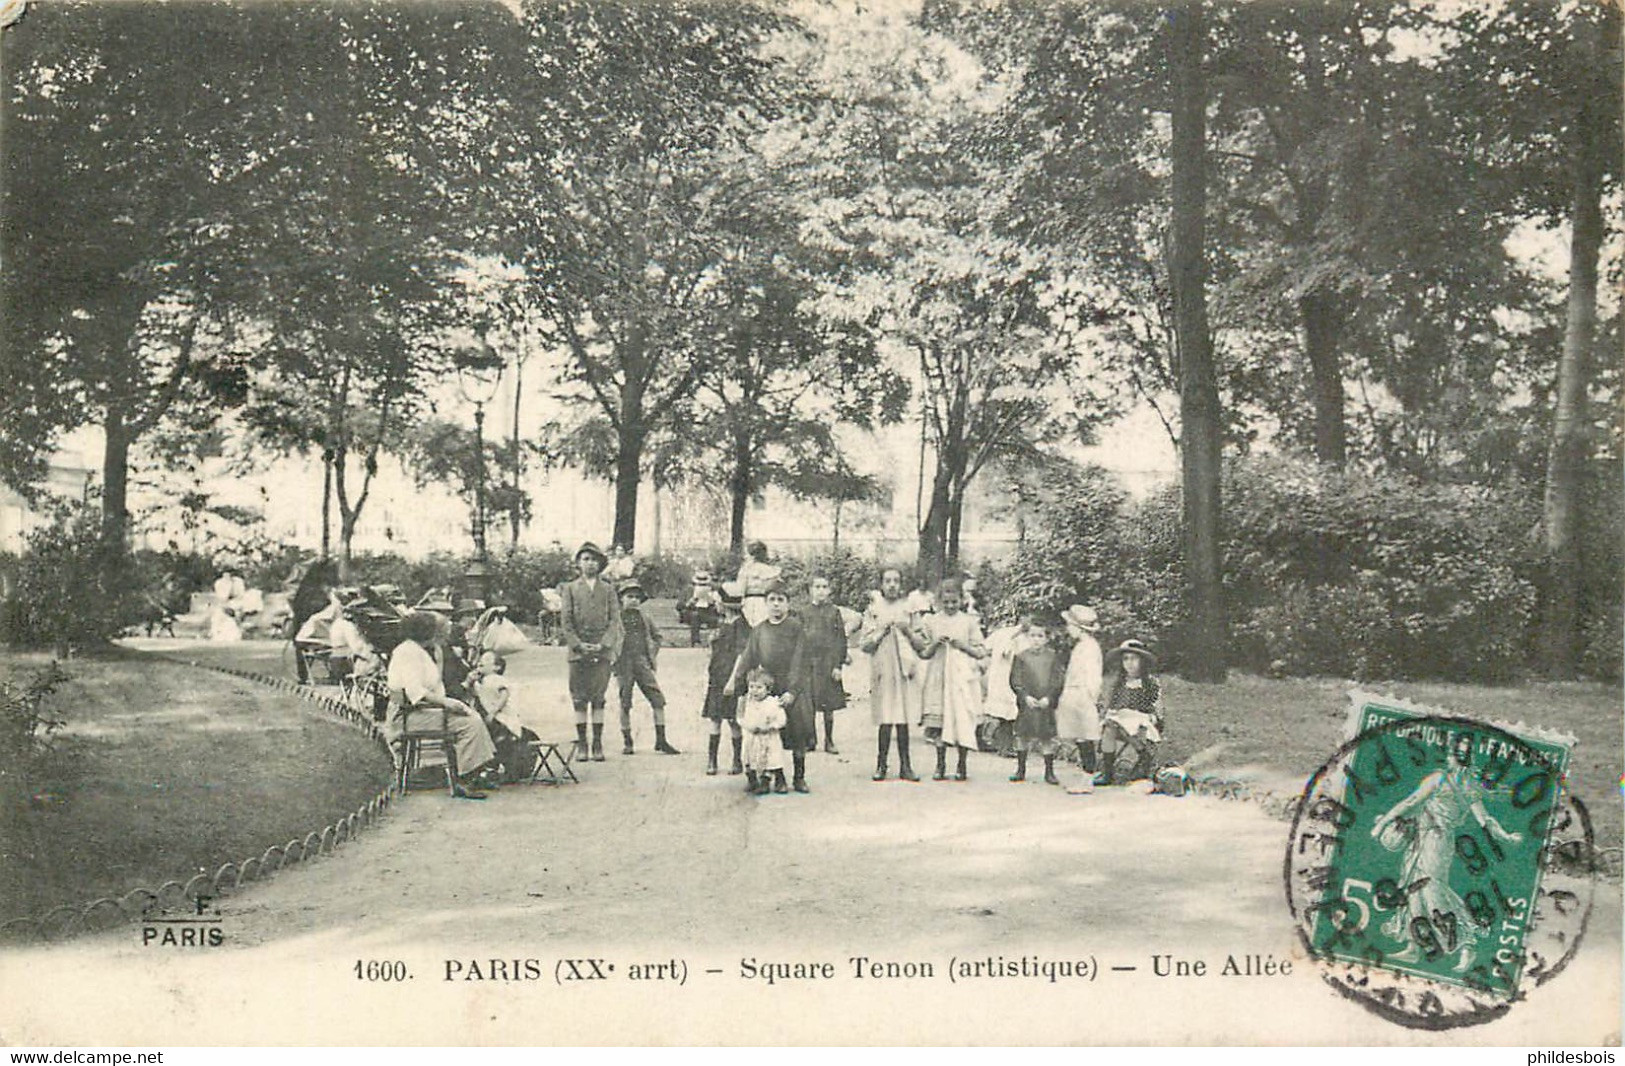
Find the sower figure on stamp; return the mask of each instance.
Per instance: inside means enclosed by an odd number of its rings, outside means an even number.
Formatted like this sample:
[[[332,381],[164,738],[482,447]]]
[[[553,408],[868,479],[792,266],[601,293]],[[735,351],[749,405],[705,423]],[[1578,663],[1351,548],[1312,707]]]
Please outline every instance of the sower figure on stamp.
[[[769,686],[770,693],[778,697],[788,719],[781,732],[783,747],[791,752],[794,772],[792,787],[799,793],[809,792],[805,774],[805,755],[814,735],[812,703],[804,697],[807,690],[804,636],[801,621],[789,615],[788,595],[781,581],[769,585],[765,598],[767,615],[752,630],[724,693],[730,695],[740,692],[750,671],[758,667],[764,668],[773,679]]]
[[[660,645],[659,635],[642,614],[643,590],[637,579],[626,579],[620,586],[623,639],[621,654],[615,665],[620,706],[620,723],[624,741],[623,755],[634,754],[631,714],[634,686],[641,691],[651,706],[656,737],[655,752],[669,755],[681,754],[667,742],[665,720],[665,698],[656,679],[655,662]]]
[[[712,638],[707,674],[708,684],[702,716],[707,720],[708,735],[708,757],[706,775],[711,776],[718,774],[718,755],[722,723],[727,722],[731,733],[732,747],[732,763],[728,774],[737,775],[743,772],[741,726],[738,720],[739,698],[725,692],[752,629],[742,617],[742,598],[737,582],[724,583],[720,600],[722,621]]]
[[[1457,859],[1457,835],[1476,826],[1506,844],[1520,844],[1523,834],[1509,831],[1485,808],[1483,782],[1474,779],[1471,770],[1473,734],[1463,731],[1451,741],[1447,768],[1432,772],[1420,781],[1416,789],[1374,820],[1370,834],[1392,850],[1403,850],[1398,884],[1408,887],[1405,903],[1381,925],[1384,934],[1407,945],[1402,951],[1388,957],[1393,962],[1416,962],[1422,954],[1411,928],[1415,919],[1435,920],[1434,915],[1458,916],[1453,943],[1459,946],[1459,957],[1452,968],[1464,973],[1472,963],[1480,941],[1489,931],[1468,918],[1472,911],[1450,884],[1450,873]],[[1410,814],[1414,819],[1406,831],[1401,820]]]
[[[1097,784],[1111,784],[1150,777],[1164,722],[1163,693],[1158,679],[1152,676],[1156,660],[1149,647],[1139,640],[1129,639],[1106,656],[1106,667],[1115,673],[1109,687],[1102,724],[1101,751],[1102,772],[1096,779]],[[1135,753],[1135,761],[1125,777],[1119,778],[1115,767],[1124,748]]]
[[[845,624],[838,606],[830,600],[831,585],[827,577],[815,574],[809,579],[808,592],[809,602],[798,611],[804,627],[808,668],[808,696],[813,713],[822,713],[824,728],[824,752],[838,755],[833,738],[834,714],[847,705],[847,696],[842,683],[842,667],[850,661]],[[816,749],[816,736],[809,745]]]
[[[1044,782],[1058,786],[1059,782],[1053,771],[1057,735],[1055,709],[1065,683],[1065,664],[1058,646],[1064,638],[1064,628],[1058,617],[1050,615],[1039,619],[1045,634],[1045,641],[1018,654],[1012,662],[1009,684],[1016,696],[1019,710],[1015,726],[1018,766],[1010,781],[1025,781],[1028,754],[1034,752],[1044,757]]]
[[[878,730],[877,766],[872,780],[885,781],[892,733],[896,733],[900,780],[919,781],[911,766],[908,727],[920,717],[920,693],[917,679],[920,636],[915,631],[909,603],[904,597],[901,570],[888,567],[881,575],[880,595],[872,600],[865,612],[859,644],[871,659],[871,711]]]
[[[580,576],[560,587],[560,626],[567,652],[569,690],[575,717],[578,751],[595,761],[603,761],[602,733],[605,697],[613,664],[620,656],[623,634],[618,596],[608,582],[600,576],[608,557],[590,541],[577,550],[575,560]],[[589,723],[592,729],[590,754],[586,735]]]
[[[988,657],[977,617],[963,610],[961,585],[951,578],[942,582],[935,597],[937,612],[922,618],[918,627],[925,639],[921,653],[926,662],[922,699],[922,719],[927,737],[936,746],[936,768],[932,780],[947,780],[946,753],[949,746],[958,748],[955,781],[967,781],[967,752],[976,745],[976,717],[982,701],[980,661]]]

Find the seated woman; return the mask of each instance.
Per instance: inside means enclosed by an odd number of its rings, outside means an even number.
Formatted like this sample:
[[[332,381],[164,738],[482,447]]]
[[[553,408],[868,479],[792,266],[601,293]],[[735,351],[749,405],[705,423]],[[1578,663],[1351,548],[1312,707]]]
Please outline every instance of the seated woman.
[[[1107,654],[1105,664],[1108,679],[1104,687],[1107,694],[1101,728],[1102,771],[1094,783],[1106,785],[1151,777],[1156,751],[1162,739],[1164,704],[1160,682],[1150,674],[1155,666],[1155,656],[1142,641],[1130,639]],[[1119,754],[1125,748],[1135,753],[1136,758],[1126,776],[1119,776],[1116,771]]]
[[[460,798],[483,799],[486,795],[473,785],[476,779],[496,758],[495,748],[482,717],[465,702],[447,697],[435,651],[442,649],[450,627],[442,628],[441,620],[430,612],[414,611],[401,620],[401,640],[392,653],[387,674],[391,700],[385,730],[392,746],[397,747],[407,730],[439,727],[443,710],[446,728],[452,733],[459,778],[453,793]]]

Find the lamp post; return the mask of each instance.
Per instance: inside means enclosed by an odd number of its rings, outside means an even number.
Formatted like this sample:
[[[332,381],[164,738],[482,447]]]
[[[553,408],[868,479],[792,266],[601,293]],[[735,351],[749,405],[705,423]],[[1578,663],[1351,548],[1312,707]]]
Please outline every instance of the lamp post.
[[[464,399],[475,406],[475,443],[476,447],[475,502],[473,533],[478,563],[483,571],[488,558],[485,533],[484,468],[483,441],[484,406],[493,399],[503,371],[502,362],[482,335],[481,342],[482,352],[477,361],[471,360],[459,365],[459,389]]]

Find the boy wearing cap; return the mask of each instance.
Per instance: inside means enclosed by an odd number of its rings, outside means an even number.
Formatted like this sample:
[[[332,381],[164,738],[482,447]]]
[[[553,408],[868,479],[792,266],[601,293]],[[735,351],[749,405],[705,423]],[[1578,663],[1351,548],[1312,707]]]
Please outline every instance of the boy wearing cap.
[[[732,762],[729,775],[742,774],[742,733],[738,718],[738,698],[726,692],[736,664],[750,636],[751,628],[743,619],[741,589],[736,581],[723,584],[720,602],[723,615],[722,623],[712,637],[707,674],[708,684],[702,715],[707,720],[708,746],[707,776],[715,776],[718,772],[718,753],[722,723],[726,721],[731,732],[732,748]]]
[[[574,711],[578,749],[594,761],[604,761],[602,742],[604,703],[612,666],[620,656],[623,634],[618,596],[601,574],[608,558],[594,543],[586,542],[575,555],[579,576],[560,587],[560,627],[567,650],[568,686]],[[592,731],[590,755],[588,749],[587,728],[590,721]]]
[[[634,685],[642,691],[652,710],[656,734],[655,752],[674,756],[680,753],[667,742],[665,728],[665,699],[655,675],[655,661],[660,645],[659,635],[642,615],[643,589],[636,579],[626,579],[620,587],[623,640],[621,654],[615,666],[615,673],[619,683],[620,721],[624,742],[623,755],[634,754],[631,715]]]

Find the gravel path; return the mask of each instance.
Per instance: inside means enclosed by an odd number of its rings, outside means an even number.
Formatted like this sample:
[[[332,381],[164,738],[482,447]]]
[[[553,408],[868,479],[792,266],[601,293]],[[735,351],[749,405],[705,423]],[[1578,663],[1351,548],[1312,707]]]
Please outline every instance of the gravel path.
[[[1329,991],[1297,949],[1282,892],[1281,865],[1288,827],[1251,805],[1200,797],[1169,799],[1116,788],[1078,797],[1039,783],[1009,784],[1010,762],[976,754],[968,784],[869,782],[874,742],[862,705],[841,715],[842,756],[810,756],[811,796],[745,797],[738,777],[705,777],[697,698],[701,652],[668,651],[660,668],[674,700],[672,735],[683,756],[635,755],[580,767],[580,785],[507,787],[482,803],[455,801],[438,792],[412,793],[384,822],[328,859],[289,871],[219,902],[226,943],[217,949],[143,947],[135,927],[47,950],[0,955],[0,1038],[9,1043],[575,1043],[1117,1043],[1160,1042],[1593,1044],[1620,1040],[1619,888],[1605,885],[1585,948],[1570,970],[1491,1026],[1439,1035],[1395,1028]],[[538,731],[560,740],[569,734],[567,709],[546,692],[559,676],[554,648],[514,657],[512,674]],[[1026,977],[948,981],[951,959],[1092,963],[1100,969],[1096,981]],[[1294,961],[1291,975],[1253,978],[1215,976],[1229,954]],[[856,959],[931,966],[932,977],[855,977]],[[403,983],[357,980],[357,960],[403,960],[412,977]],[[616,969],[602,981],[559,983],[564,960],[590,957]],[[1204,978],[1154,977],[1155,955],[1208,962]],[[744,972],[801,963],[772,984]],[[665,981],[661,962],[681,963],[687,982]],[[639,703],[641,748],[648,750],[647,712]],[[916,767],[930,768],[925,746],[915,743]],[[82,1010],[89,989],[102,1009]]]

